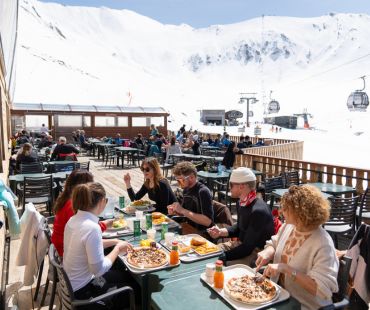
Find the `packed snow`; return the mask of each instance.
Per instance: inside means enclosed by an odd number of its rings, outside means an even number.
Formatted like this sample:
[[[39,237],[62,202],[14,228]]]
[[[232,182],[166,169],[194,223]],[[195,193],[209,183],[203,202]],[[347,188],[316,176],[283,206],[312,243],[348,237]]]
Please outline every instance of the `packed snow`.
[[[270,90],[274,90],[273,96],[281,103],[280,115],[289,115],[307,110],[314,116],[309,121],[314,130],[284,130],[280,133],[271,133],[267,125],[263,127],[262,136],[305,140],[304,159],[369,169],[370,133],[370,108],[365,112],[349,112],[346,105],[347,98],[351,92],[362,87],[360,76],[369,75],[370,61],[370,16],[362,14],[331,14],[317,18],[272,17],[267,16],[229,25],[215,25],[207,28],[195,29],[187,25],[166,25],[128,10],[115,10],[107,8],[73,7],[33,0],[20,0],[20,7],[15,102],[29,102],[63,104],[128,105],[130,100],[128,93],[132,95],[131,106],[163,106],[171,115],[169,128],[176,130],[184,123],[204,132],[222,132],[224,127],[202,126],[199,121],[199,109],[238,109],[245,113],[245,106],[238,104],[240,92],[256,92],[259,102],[251,106],[255,116],[249,122],[261,121]],[[237,134],[237,127],[228,127],[229,134]]]

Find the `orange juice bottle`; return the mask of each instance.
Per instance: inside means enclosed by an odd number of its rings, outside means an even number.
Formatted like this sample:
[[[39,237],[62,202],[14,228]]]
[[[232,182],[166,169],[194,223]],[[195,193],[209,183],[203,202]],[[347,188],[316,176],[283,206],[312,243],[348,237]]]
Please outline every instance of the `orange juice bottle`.
[[[175,265],[178,264],[179,260],[178,243],[177,241],[173,241],[172,244],[172,249],[170,253],[170,263],[171,265]]]
[[[223,263],[221,260],[217,260],[216,263],[216,269],[214,275],[214,287],[220,289],[222,289],[224,285],[224,278],[223,267]]]

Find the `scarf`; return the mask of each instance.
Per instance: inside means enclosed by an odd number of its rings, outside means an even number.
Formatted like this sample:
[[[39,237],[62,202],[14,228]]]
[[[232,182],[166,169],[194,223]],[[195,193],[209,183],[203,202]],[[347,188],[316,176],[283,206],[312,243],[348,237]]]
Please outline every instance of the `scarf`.
[[[251,191],[247,196],[242,199],[240,199],[239,204],[241,206],[249,206],[256,198],[256,191]]]

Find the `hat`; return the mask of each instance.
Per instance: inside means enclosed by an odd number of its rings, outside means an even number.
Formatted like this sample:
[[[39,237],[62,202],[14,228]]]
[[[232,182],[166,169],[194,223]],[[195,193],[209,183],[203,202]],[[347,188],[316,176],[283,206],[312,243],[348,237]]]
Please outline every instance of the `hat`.
[[[248,168],[244,167],[240,167],[234,170],[233,170],[230,178],[230,182],[235,183],[244,183],[254,181],[256,181],[256,177],[254,173]]]

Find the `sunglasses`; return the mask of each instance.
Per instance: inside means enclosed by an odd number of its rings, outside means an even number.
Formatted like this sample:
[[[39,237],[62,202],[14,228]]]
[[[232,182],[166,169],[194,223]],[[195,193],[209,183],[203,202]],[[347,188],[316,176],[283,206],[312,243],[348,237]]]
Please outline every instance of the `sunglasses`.
[[[176,178],[176,180],[177,182],[181,184],[182,184],[191,176],[184,176],[186,177]]]
[[[151,169],[148,167],[145,168],[141,167],[141,171],[144,172],[150,172]]]

